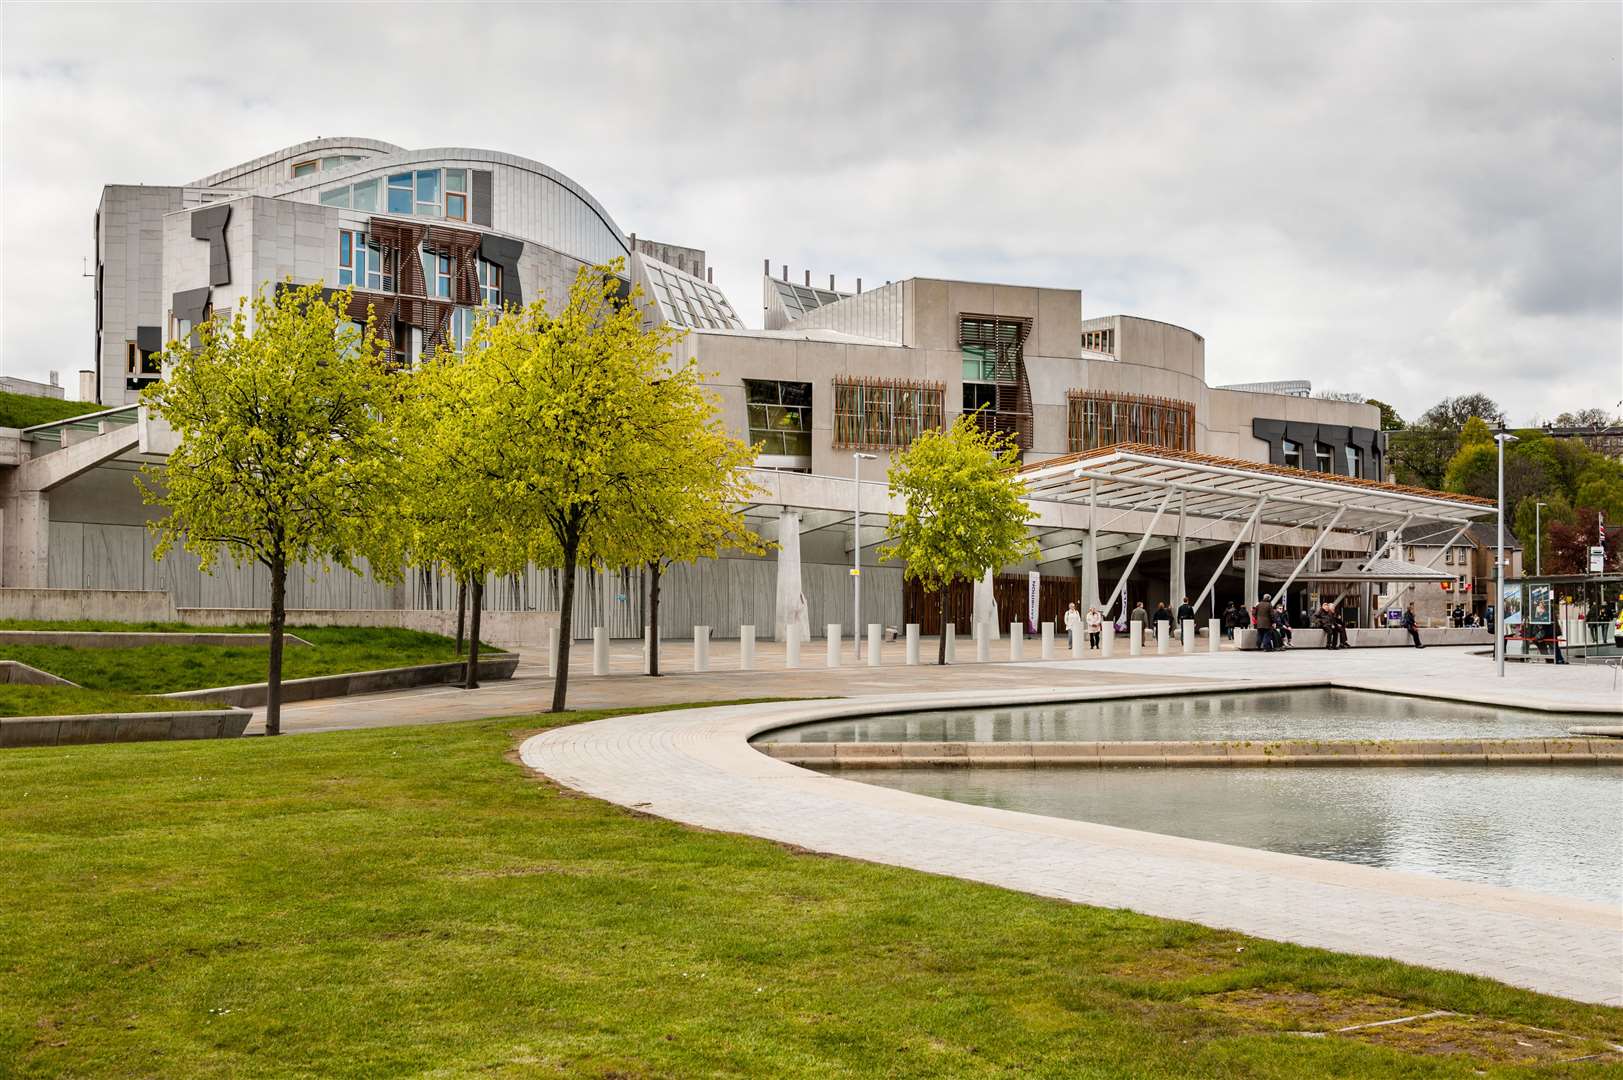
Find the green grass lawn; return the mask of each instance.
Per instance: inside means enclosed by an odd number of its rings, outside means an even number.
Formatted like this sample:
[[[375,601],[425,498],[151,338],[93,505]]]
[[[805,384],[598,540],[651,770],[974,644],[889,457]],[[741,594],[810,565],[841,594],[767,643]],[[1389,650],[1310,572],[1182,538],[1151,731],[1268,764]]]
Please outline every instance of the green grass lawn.
[[[689,829],[570,793],[526,774],[511,754],[529,718],[259,739],[16,750],[0,752],[0,974],[0,1059],[14,1075],[243,1076],[815,1076],[1423,1077],[1616,1075],[1617,1062],[1552,1063],[1603,1049],[1595,1037],[1623,1035],[1623,1012],[1546,998],[1479,979],[1275,943],[1121,912],[1060,903],[948,878],[792,851],[768,842]],[[1442,1009],[1468,1015],[1317,1038],[1289,1034]]]
[[[93,402],[82,402],[30,396],[0,391],[0,427],[24,428],[57,420],[103,411],[105,407]]]
[[[0,717],[75,715],[103,713],[125,713],[194,710],[210,708],[209,703],[157,698],[145,695],[70,687],[15,684],[0,684]]]
[[[0,644],[0,659],[16,660],[88,688],[140,693],[158,693],[265,682],[269,646],[153,645],[119,649]],[[457,660],[453,639],[428,633],[388,628],[290,627],[288,631],[310,642],[313,647],[289,645],[284,648],[284,680]],[[62,624],[35,624],[29,629],[80,629]]]

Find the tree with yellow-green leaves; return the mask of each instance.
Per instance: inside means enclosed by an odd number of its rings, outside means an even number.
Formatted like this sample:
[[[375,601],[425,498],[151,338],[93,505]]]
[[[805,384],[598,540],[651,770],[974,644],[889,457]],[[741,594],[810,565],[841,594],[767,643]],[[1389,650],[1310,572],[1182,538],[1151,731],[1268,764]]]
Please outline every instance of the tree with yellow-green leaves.
[[[325,297],[320,283],[262,291],[233,311],[219,313],[196,328],[194,343],[172,341],[162,354],[164,378],[144,392],[141,403],[173,429],[179,441],[164,466],[147,466],[137,481],[147,502],[162,507],[166,514],[150,526],[158,538],[155,559],[177,546],[195,554],[206,572],[221,557],[264,565],[270,574],[270,635],[266,733],[279,734],[287,578],[291,567],[303,563],[336,564],[354,572],[367,560],[374,575],[386,580],[399,574],[398,533],[382,525],[397,475],[395,452],[384,418],[393,404],[393,388],[373,326],[358,327],[347,317],[348,291]]]
[[[1022,561],[1034,553],[1037,546],[1026,525],[1036,514],[1023,499],[1024,489],[1017,477],[1019,450],[1010,436],[983,430],[973,414],[964,414],[948,429],[923,432],[889,469],[890,496],[903,500],[904,512],[891,517],[886,531],[890,542],[879,550],[881,560],[905,560],[905,577],[940,595],[943,629],[938,648],[938,664],[946,664],[945,633],[948,588],[955,582],[978,580],[987,570]]]
[[[402,376],[398,403],[392,418],[401,457],[401,474],[412,481],[401,485],[397,505],[408,560],[419,567],[448,569],[471,601],[469,652],[463,688],[477,689],[484,583],[490,574],[521,572],[528,559],[528,540],[502,504],[499,462],[489,432],[490,418],[482,413],[479,381],[486,376],[478,349],[463,357],[442,349],[415,371]],[[482,313],[471,338],[474,345],[489,338],[489,319]]]
[[[666,326],[645,327],[637,303],[619,299],[621,262],[581,269],[561,310],[550,314],[543,298],[476,329],[459,362],[466,370],[459,411],[441,417],[446,439],[475,456],[480,480],[504,523],[502,535],[521,537],[529,560],[561,571],[559,644],[552,712],[566,708],[575,577],[578,566],[622,566],[666,556],[688,557],[686,545],[702,532],[688,497],[732,498],[731,482],[705,476],[710,460],[720,472],[734,458],[712,441],[718,428],[695,363],[673,363],[670,353],[681,332]],[[729,544],[724,532],[709,532],[708,543]],[[706,445],[718,451],[706,459]]]

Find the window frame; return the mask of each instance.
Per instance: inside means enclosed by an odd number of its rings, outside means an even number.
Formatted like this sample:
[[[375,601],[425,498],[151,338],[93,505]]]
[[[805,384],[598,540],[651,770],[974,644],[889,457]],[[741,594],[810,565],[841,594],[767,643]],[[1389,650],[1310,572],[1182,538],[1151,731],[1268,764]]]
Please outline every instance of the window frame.
[[[1282,438],[1281,443],[1282,460],[1285,466],[1299,469],[1303,468],[1302,459],[1303,444],[1287,438]]]
[[[294,163],[290,167],[290,178],[297,179],[319,174],[321,170],[321,158],[313,158]]]

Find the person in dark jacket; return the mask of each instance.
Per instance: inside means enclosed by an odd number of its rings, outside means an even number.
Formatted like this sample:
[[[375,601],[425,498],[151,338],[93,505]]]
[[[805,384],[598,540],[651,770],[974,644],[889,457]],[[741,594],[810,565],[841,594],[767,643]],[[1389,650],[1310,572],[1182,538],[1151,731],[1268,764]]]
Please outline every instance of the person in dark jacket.
[[[1273,651],[1276,646],[1273,627],[1274,619],[1274,610],[1270,596],[1265,594],[1252,611],[1254,625],[1258,632],[1258,647],[1263,651]]]
[[[1402,626],[1408,633],[1415,648],[1424,648],[1419,635],[1412,602],[1406,608],[1402,617]]]
[[[1185,596],[1177,610],[1176,617],[1177,625],[1181,628],[1185,621],[1191,621],[1196,619],[1196,614],[1195,609],[1191,603],[1189,597]]]
[[[1160,632],[1160,623],[1168,624],[1168,634],[1172,634],[1172,615],[1164,602],[1158,602],[1157,607],[1152,616],[1152,624],[1151,631],[1158,639]]]

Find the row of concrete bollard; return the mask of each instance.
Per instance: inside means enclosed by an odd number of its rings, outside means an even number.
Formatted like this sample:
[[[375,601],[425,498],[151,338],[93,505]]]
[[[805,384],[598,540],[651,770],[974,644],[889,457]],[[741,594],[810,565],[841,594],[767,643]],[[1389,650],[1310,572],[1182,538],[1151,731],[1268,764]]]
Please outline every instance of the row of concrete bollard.
[[[692,669],[696,673],[710,670],[709,656],[710,626],[694,626]],[[593,629],[593,675],[609,675],[609,637],[605,628]],[[738,670],[755,669],[755,626],[740,626]],[[826,668],[841,667],[842,624],[826,625]],[[883,627],[878,622],[867,625],[867,666],[881,667]],[[904,663],[907,667],[920,665],[919,624],[907,624],[905,631]],[[1013,662],[1024,661],[1025,626],[1019,622],[1009,625],[1008,659]],[[797,629],[790,626],[785,645],[784,668],[801,668],[801,640]],[[1055,659],[1055,623],[1045,621],[1040,628],[1040,659]],[[1171,649],[1171,624],[1165,621],[1154,624],[1156,654],[1167,655]],[[1181,628],[1182,653],[1189,654],[1199,651],[1195,620],[1185,620]],[[1144,646],[1142,632],[1145,624],[1129,623],[1127,635],[1130,656],[1141,656]],[[1104,624],[1098,649],[1103,658],[1113,657],[1116,637],[1113,626]],[[977,662],[991,661],[991,638],[977,629],[974,637]],[[557,628],[548,630],[547,659],[549,677],[556,677]],[[1214,653],[1220,649],[1221,622],[1214,618],[1208,621],[1207,651]],[[1070,648],[1072,659],[1083,659],[1090,649],[1085,631],[1075,635]],[[956,625],[946,624],[946,658],[950,664],[956,659]],[[644,671],[648,665],[646,644],[644,648]]]

